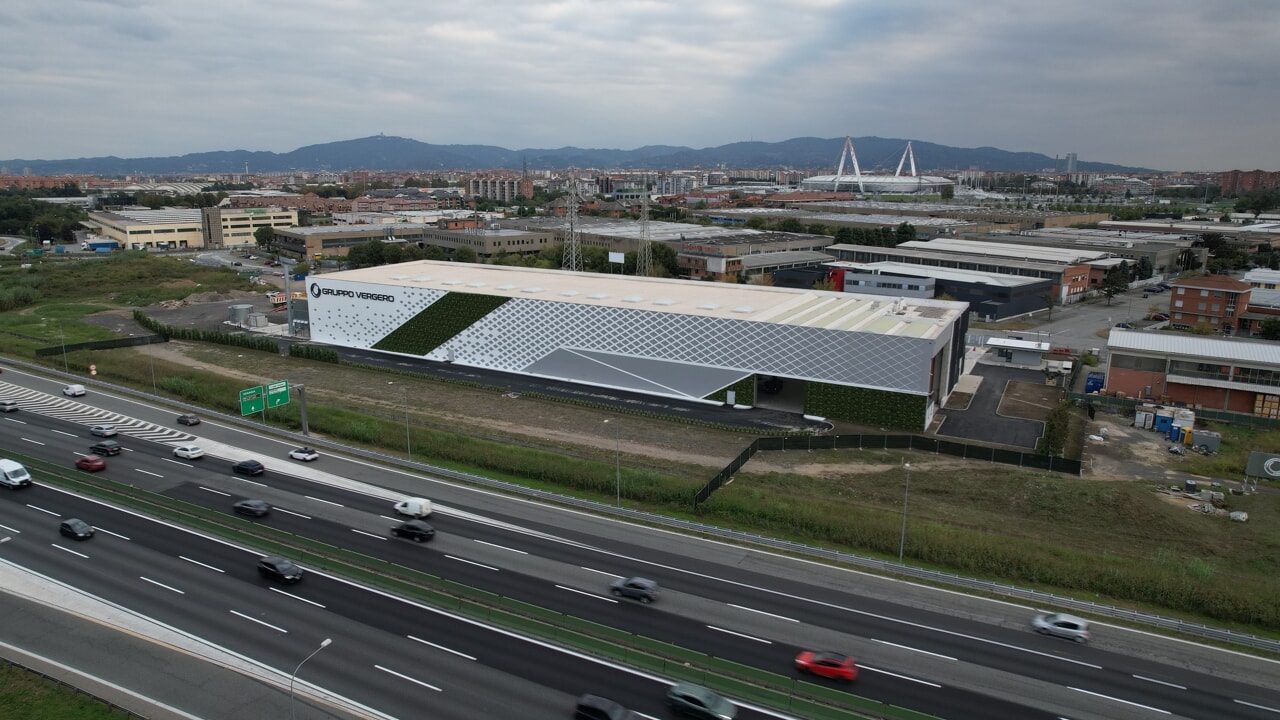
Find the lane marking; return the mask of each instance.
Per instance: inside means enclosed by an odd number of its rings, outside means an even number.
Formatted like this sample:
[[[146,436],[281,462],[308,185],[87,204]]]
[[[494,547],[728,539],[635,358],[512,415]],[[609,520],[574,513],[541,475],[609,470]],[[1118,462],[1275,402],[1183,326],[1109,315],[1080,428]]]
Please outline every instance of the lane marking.
[[[232,494],[203,486],[199,486],[199,489],[204,491],[226,497],[230,497]]]
[[[308,495],[304,495],[304,497],[319,502],[331,505],[338,507],[346,507],[343,504],[323,499]]]
[[[921,684],[938,689],[942,688],[942,685],[937,683],[873,667],[864,665],[859,665],[860,670],[865,670],[874,672],[904,680]]]
[[[267,484],[245,478],[241,478],[237,476],[232,476],[244,482],[266,488],[269,487]]]
[[[0,525],[0,529],[16,534],[21,534],[21,532],[13,528],[7,527],[9,526]]]
[[[310,516],[278,507],[273,506],[273,510],[296,516],[297,517],[308,520],[312,519]]]
[[[624,576],[617,575],[612,573],[583,566],[580,566],[580,569],[599,574],[604,575],[607,577],[620,579]]]
[[[375,665],[374,667],[379,670],[399,678],[429,689],[442,693],[442,689],[425,682],[397,672],[389,669],[380,665]]]
[[[181,462],[173,458],[164,458],[165,461],[190,469],[194,469],[194,466],[188,463]]]
[[[225,571],[217,567],[180,555],[179,558],[190,563],[221,573],[225,573]]]
[[[158,478],[164,478],[164,476],[160,474],[141,469],[135,468],[137,472],[148,475]]]
[[[323,609],[327,607],[320,603],[308,599],[279,589],[275,587],[270,587],[269,590],[312,605]]]
[[[1275,713],[1280,713],[1280,709],[1235,699],[1233,702],[1242,705]]]
[[[408,639],[421,643],[429,646],[461,657],[476,662],[477,658],[438,644],[430,642],[420,638],[408,634]]]
[[[756,637],[730,630],[710,625],[706,625],[706,627],[712,630],[732,635],[746,639],[751,640],[765,644],[772,645],[773,643],[769,640]]]
[[[372,533],[358,529],[352,528],[352,532],[364,535],[373,538],[386,541],[388,537]]]
[[[245,614],[239,612],[235,610],[230,610],[229,612],[234,615],[277,631],[281,633],[288,633],[287,630],[277,626],[257,619]]]
[[[73,437],[77,438],[81,436],[70,432],[57,429],[50,431],[57,434],[61,434],[68,437]]]
[[[952,661],[957,661],[957,658],[927,651],[920,649],[887,641],[872,638],[873,641],[889,646],[898,648]]]
[[[11,540],[11,536],[5,536],[4,538],[0,538],[0,543],[2,543],[7,542]]]
[[[798,620],[788,617],[744,606],[733,604],[729,604],[729,606],[738,609],[763,615],[777,619],[793,622],[799,622]]]
[[[185,594],[185,592],[181,590],[157,581],[151,579],[144,576],[139,576],[141,580],[171,591],[178,594]]]
[[[1187,691],[1187,687],[1177,684],[1143,676],[1135,674],[1134,673],[1133,678],[1150,682],[1165,686]]]
[[[25,442],[42,446],[47,445],[45,443],[30,439],[23,437],[25,438],[20,438]]]
[[[102,532],[115,537],[128,541],[130,538],[126,536],[105,529],[94,525],[94,529],[99,532]]]
[[[596,599],[606,601],[617,604],[618,601],[612,598],[598,595],[577,589],[557,584],[553,587]]]
[[[61,514],[33,505],[27,503],[27,507],[47,514],[56,517],[61,517]]]
[[[528,555],[528,553],[524,551],[500,545],[477,539],[473,542],[490,546],[496,548],[513,552],[523,555]]]
[[[499,571],[499,568],[490,566],[466,559],[446,554],[445,558],[465,563],[482,568],[494,571]]]
[[[89,559],[88,555],[78,552],[62,546],[56,543],[51,543],[52,546],[63,551],[80,557],[85,559]]]
[[[1128,705],[1145,709],[1166,715],[1172,715],[1169,711],[1154,707],[1090,691],[1070,686],[1067,685],[1068,689],[1092,696]]]

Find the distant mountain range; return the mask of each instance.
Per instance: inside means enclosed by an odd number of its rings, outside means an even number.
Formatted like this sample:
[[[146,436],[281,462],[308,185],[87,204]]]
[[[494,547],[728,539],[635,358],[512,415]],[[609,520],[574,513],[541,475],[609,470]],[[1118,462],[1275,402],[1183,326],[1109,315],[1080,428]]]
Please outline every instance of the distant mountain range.
[[[453,170],[605,168],[632,169],[723,168],[762,168],[785,167],[804,171],[836,167],[845,138],[796,138],[780,142],[739,142],[706,149],[655,145],[628,150],[576,148],[510,150],[488,145],[436,145],[407,138],[381,135],[308,146],[287,153],[255,152],[242,150],[196,153],[173,157],[126,158],[106,157],[59,160],[0,160],[14,175],[28,169],[35,175],[90,174],[104,176],[144,175],[149,176],[202,175],[244,172],[247,163],[250,173],[306,171],[391,170]],[[958,148],[914,140],[913,145],[919,173],[969,169],[1034,172],[1055,168],[1065,170],[1066,160],[1029,152],[1011,152],[992,147]],[[853,139],[862,171],[894,171],[906,145],[906,139],[865,137]],[[1078,171],[1118,173],[1144,172],[1142,168],[1083,161],[1077,164]]]

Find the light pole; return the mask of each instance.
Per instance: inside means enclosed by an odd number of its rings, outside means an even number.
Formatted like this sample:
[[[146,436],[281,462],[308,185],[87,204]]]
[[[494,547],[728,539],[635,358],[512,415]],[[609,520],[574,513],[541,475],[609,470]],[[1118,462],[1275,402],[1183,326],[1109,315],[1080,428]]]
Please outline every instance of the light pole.
[[[409,460],[412,460],[410,432],[410,425],[408,384],[402,384],[404,391],[405,428],[406,446],[406,452]],[[387,381],[387,385],[395,385],[395,381]]]
[[[62,353],[64,360],[64,371],[69,372],[69,366],[66,349],[65,334],[63,330],[63,326],[60,317],[55,320],[58,323]]]
[[[613,422],[615,430],[615,487],[616,491],[615,500],[615,504],[620,507],[620,425]],[[607,424],[612,420],[607,419],[603,422]]]
[[[291,676],[289,689],[290,697],[290,710],[291,718],[295,718],[294,705],[294,685],[297,675],[303,664],[320,651],[331,644],[332,640],[329,638],[325,638],[318,647],[300,662]]]
[[[903,563],[905,544],[905,533],[906,529],[909,494],[910,462],[904,462],[903,467],[905,474],[903,513],[900,538],[899,563]]]

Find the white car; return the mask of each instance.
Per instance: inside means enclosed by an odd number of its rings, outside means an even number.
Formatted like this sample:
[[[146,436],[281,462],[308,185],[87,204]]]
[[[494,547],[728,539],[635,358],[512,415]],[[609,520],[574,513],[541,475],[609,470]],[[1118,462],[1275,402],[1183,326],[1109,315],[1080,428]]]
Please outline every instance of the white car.
[[[91,435],[101,437],[113,437],[117,435],[117,428],[113,425],[106,424],[102,425],[90,426],[90,431]]]
[[[62,392],[65,396],[72,397],[78,397],[86,395],[86,390],[83,384],[72,384],[64,387]]]
[[[423,498],[408,498],[403,501],[395,503],[394,509],[398,514],[410,516],[416,518],[422,518],[429,517],[432,513],[432,504],[430,500]]]
[[[177,457],[192,460],[203,457],[206,453],[197,445],[183,445],[175,448],[173,454]]]
[[[303,447],[294,449],[289,452],[289,457],[292,459],[307,462],[313,461],[319,458],[319,453],[315,450],[305,446]]]

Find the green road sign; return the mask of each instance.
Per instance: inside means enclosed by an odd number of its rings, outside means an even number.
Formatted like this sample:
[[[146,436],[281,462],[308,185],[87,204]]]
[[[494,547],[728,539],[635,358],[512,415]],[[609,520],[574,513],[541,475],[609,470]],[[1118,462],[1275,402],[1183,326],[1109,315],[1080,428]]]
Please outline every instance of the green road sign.
[[[273,408],[289,403],[289,383],[287,379],[266,384],[266,404],[268,408]]]
[[[239,395],[242,416],[262,412],[264,408],[264,395],[262,386],[253,387],[241,390]]]

